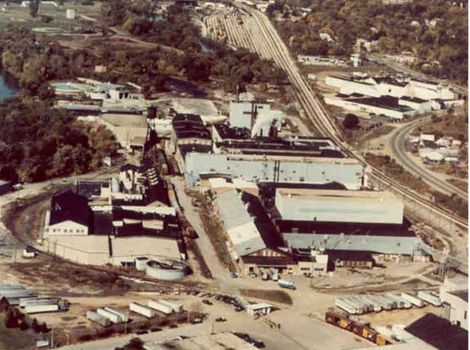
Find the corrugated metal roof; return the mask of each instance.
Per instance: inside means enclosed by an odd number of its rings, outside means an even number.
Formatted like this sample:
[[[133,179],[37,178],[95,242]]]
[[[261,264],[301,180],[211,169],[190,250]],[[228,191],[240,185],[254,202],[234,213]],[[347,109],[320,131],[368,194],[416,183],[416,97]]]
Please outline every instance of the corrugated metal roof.
[[[318,235],[307,233],[288,233],[283,235],[284,239],[289,246],[293,248],[306,248],[310,247],[321,248],[328,250],[363,251],[369,251],[377,253],[390,254],[412,255],[419,249],[429,252],[432,250],[418,237],[409,237],[379,236],[357,235],[353,236],[349,235]]]

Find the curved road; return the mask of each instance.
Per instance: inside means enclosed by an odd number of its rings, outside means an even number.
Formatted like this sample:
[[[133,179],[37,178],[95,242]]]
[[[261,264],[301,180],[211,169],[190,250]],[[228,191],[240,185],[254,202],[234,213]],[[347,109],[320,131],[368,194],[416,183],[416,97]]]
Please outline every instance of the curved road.
[[[459,188],[440,178],[430,170],[421,164],[412,159],[406,151],[406,141],[412,130],[416,128],[421,122],[425,121],[425,119],[418,119],[394,131],[389,140],[390,148],[395,158],[407,171],[420,178],[427,184],[439,192],[449,195],[455,194],[461,198],[467,200],[469,196],[467,192]]]

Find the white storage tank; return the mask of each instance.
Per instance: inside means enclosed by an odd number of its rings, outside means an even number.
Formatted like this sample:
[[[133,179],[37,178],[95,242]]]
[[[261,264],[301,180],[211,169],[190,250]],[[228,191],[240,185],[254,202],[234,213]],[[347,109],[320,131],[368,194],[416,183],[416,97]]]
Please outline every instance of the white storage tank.
[[[144,316],[148,318],[151,318],[155,316],[155,312],[154,310],[150,308],[139,304],[134,302],[133,302],[129,304],[129,310]]]
[[[148,260],[150,260],[146,257],[138,257],[136,258],[135,259],[135,266],[138,271],[146,271],[147,263]]]
[[[169,306],[161,303],[158,301],[153,300],[149,300],[148,302],[148,306],[151,308],[156,310],[167,315],[172,313],[173,311],[172,307]]]
[[[154,278],[164,280],[176,280],[181,278],[185,276],[188,270],[188,266],[185,262],[171,259],[160,259],[158,260],[151,260],[146,262],[146,274]]]
[[[73,9],[66,9],[66,19],[71,20],[75,20],[76,16],[76,11]]]

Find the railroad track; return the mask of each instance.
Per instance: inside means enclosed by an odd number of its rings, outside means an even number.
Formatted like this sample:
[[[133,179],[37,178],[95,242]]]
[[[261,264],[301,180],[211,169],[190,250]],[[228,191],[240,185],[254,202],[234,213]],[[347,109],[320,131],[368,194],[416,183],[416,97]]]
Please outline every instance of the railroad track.
[[[438,207],[425,196],[411,190],[399,182],[391,178],[378,169],[367,163],[363,157],[355,152],[355,150],[340,137],[340,131],[334,123],[330,113],[319,99],[299,70],[282,40],[276,30],[265,15],[254,9],[242,4],[234,4],[239,11],[233,9],[222,18],[223,25],[226,30],[229,43],[236,47],[242,47],[258,53],[262,58],[271,59],[280,67],[285,70],[292,84],[296,98],[306,116],[320,135],[330,138],[342,148],[347,155],[358,160],[371,171],[369,176],[382,187],[392,191],[409,201],[411,201],[434,214],[459,226],[464,229],[468,229],[468,221],[455,215],[444,208]],[[242,18],[243,24],[237,22],[238,15]]]

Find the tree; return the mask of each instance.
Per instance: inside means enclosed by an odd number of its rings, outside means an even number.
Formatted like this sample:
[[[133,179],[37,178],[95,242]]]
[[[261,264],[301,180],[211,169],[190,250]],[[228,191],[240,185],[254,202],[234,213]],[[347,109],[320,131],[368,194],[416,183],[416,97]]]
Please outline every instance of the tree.
[[[36,318],[35,318],[32,320],[31,327],[35,333],[39,333],[41,329],[40,328],[40,327]]]
[[[35,18],[38,14],[39,10],[40,0],[31,0],[30,3],[30,13],[31,17]]]
[[[358,117],[356,115],[352,114],[347,114],[344,119],[343,122],[343,126],[348,129],[354,129],[358,127],[360,122]]]
[[[5,327],[8,328],[14,328],[18,327],[18,321],[16,317],[15,318],[15,314],[12,309],[10,309],[7,314],[7,316],[5,320]]]

